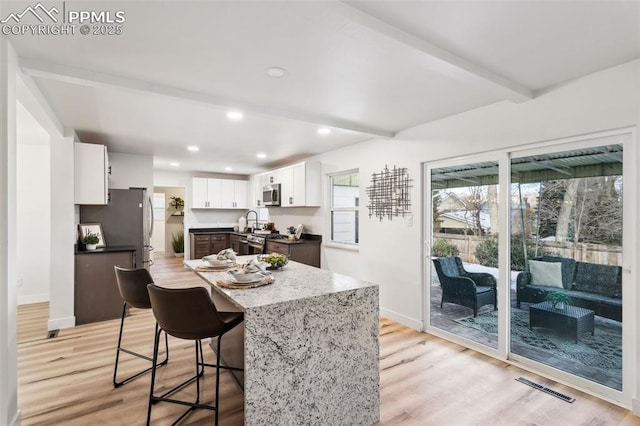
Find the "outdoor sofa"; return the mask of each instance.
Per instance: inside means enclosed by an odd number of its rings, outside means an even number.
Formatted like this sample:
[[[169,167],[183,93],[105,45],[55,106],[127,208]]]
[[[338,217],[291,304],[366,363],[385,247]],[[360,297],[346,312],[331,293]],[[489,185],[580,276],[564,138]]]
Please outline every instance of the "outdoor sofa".
[[[516,307],[520,307],[521,302],[538,303],[544,301],[548,293],[556,291],[563,291],[572,299],[572,305],[592,310],[596,315],[622,322],[622,270],[620,266],[604,265],[585,262],[578,262],[568,258],[552,256],[543,256],[529,261],[529,271],[519,273],[517,277]]]

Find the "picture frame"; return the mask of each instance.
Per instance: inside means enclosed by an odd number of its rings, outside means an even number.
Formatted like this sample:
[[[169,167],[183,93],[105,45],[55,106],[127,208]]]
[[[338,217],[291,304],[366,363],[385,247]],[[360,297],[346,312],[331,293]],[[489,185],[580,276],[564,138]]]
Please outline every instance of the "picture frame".
[[[81,242],[84,237],[90,234],[94,234],[98,236],[99,240],[97,247],[105,247],[106,243],[101,223],[82,223],[78,225],[79,239]]]

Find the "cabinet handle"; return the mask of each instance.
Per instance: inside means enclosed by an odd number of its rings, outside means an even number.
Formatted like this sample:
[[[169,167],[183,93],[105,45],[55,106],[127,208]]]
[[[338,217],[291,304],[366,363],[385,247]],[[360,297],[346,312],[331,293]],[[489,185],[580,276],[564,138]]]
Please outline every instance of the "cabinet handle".
[[[292,205],[293,203],[293,197],[289,197],[289,204]]]
[[[271,184],[272,183],[274,182],[274,177],[272,176],[271,175],[269,179]]]

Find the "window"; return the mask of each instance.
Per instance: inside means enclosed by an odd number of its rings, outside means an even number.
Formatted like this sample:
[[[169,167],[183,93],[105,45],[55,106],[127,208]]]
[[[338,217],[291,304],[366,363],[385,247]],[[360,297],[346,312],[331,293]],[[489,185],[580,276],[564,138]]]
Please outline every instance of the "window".
[[[358,170],[352,170],[332,175],[330,177],[331,211],[331,241],[340,243],[355,244],[359,243],[359,181]]]

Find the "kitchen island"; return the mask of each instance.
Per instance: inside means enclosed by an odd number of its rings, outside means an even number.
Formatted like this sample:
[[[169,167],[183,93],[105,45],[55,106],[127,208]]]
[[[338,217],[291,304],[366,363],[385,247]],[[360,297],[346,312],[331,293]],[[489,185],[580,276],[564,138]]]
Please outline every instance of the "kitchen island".
[[[291,261],[281,270],[273,272],[275,283],[261,287],[236,290],[221,288],[216,281],[227,278],[227,272],[211,272],[198,269],[201,260],[187,260],[184,264],[194,271],[211,286],[213,299],[221,297],[244,313],[244,354],[236,354],[241,360],[225,357],[225,361],[235,365],[244,360],[244,413],[246,425],[270,424],[293,425],[370,425],[379,419],[379,373],[378,286],[350,277]],[[238,263],[248,260],[252,256],[240,256]]]

